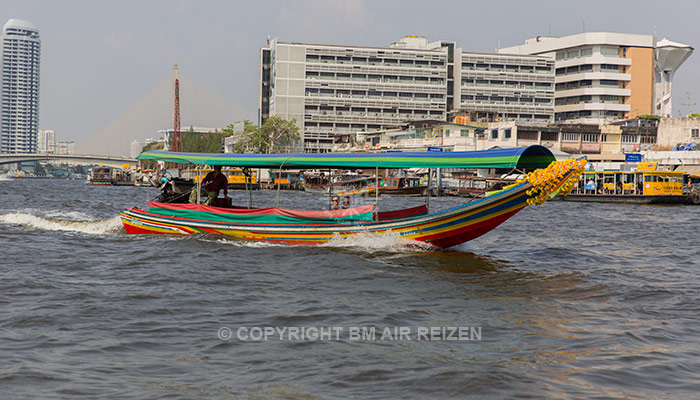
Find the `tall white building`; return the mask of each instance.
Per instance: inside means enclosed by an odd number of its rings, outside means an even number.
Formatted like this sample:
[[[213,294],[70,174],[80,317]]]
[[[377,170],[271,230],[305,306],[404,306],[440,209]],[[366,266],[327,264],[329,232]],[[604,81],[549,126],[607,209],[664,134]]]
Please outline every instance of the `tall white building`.
[[[618,119],[629,119],[644,114],[671,115],[671,80],[678,67],[693,51],[692,47],[664,40],[657,43],[654,36],[646,35],[604,32],[588,32],[562,37],[538,37],[526,40],[525,44],[499,49],[499,53],[538,55],[554,57],[556,61],[555,94],[555,117],[556,121],[601,122]]]
[[[37,152],[42,153],[55,152],[55,147],[56,143],[55,138],[55,134],[53,130],[39,130],[37,140]]]
[[[37,139],[39,120],[40,50],[41,43],[38,30],[31,22],[17,19],[10,19],[4,26],[1,40],[2,54],[2,105],[0,109],[0,153],[37,153]]]
[[[270,41],[260,54],[259,124],[274,115],[288,120],[295,119],[303,135],[303,150],[309,152],[329,152],[334,143],[360,132],[380,130],[418,120],[446,120],[449,112],[457,110],[487,112],[500,118],[553,121],[554,101],[554,61],[548,57],[473,53],[464,52],[452,42],[442,41],[431,43],[424,37],[407,36],[387,47],[351,46]]]

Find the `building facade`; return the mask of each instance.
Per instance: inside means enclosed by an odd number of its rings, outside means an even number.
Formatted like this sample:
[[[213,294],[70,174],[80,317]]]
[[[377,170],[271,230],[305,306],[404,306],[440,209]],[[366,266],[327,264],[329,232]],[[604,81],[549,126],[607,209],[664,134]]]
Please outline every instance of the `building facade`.
[[[73,141],[57,141],[55,147],[55,154],[62,155],[68,155],[75,154],[75,142]]]
[[[665,150],[670,150],[674,147],[691,143],[700,143],[700,118],[661,118],[659,122],[658,145]]]
[[[555,82],[555,117],[556,121],[599,122],[617,119],[630,119],[645,114],[670,113],[670,80],[676,70],[692,51],[691,47],[674,43],[673,45],[685,46],[682,60],[664,55],[664,61],[673,59],[673,63],[661,61],[654,36],[603,32],[591,32],[562,37],[540,37],[529,39],[521,45],[499,49],[499,53],[544,55],[555,58],[556,73]],[[663,93],[655,93],[655,81],[664,77]],[[664,54],[669,52],[669,46],[662,43]]]
[[[490,54],[461,52],[461,68],[457,69],[458,76],[457,80],[460,84],[458,89],[459,109],[471,112],[474,116],[483,113],[493,116],[497,120],[527,121],[545,123],[553,121],[554,111],[554,60],[544,57],[520,56],[501,54]]]
[[[37,137],[37,152],[42,153],[51,153],[55,152],[55,145],[56,143],[55,138],[55,134],[53,130],[39,130]]]
[[[273,114],[288,120],[295,119],[303,135],[303,152],[326,152],[332,150],[333,145],[358,132],[369,132],[399,126],[409,121],[431,119],[446,121],[448,112],[461,109],[468,111],[485,111],[504,118],[552,120],[554,108],[554,74],[553,61],[543,57],[465,53],[452,42],[441,41],[430,43],[423,37],[407,36],[387,47],[367,47],[294,43],[271,40],[266,48],[261,49],[260,62],[259,124]]]
[[[1,40],[2,54],[2,104],[0,108],[0,153],[36,153],[38,149],[37,137],[38,133],[39,115],[40,51],[41,43],[38,30],[31,22],[17,19],[10,19],[4,26]]]

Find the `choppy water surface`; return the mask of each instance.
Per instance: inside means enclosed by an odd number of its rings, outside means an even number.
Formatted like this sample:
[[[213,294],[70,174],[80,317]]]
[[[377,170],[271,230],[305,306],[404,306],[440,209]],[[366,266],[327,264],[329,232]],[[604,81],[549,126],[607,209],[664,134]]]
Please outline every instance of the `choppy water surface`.
[[[81,182],[53,180],[1,180],[0,185],[0,382],[1,398],[88,397],[167,398],[516,398],[698,398],[700,391],[700,253],[697,241],[700,208],[557,203],[527,208],[493,232],[450,251],[436,251],[387,239],[365,238],[314,248],[240,243],[213,236],[170,237],[125,235],[117,216],[121,208],[143,204],[155,189],[87,186]],[[339,340],[310,341],[273,339],[265,341],[220,340],[219,328],[286,327],[358,327],[430,327],[481,327],[481,341],[352,340],[344,333]],[[303,193],[283,193],[281,207],[321,208],[328,200]],[[422,199],[383,199],[386,208],[418,204]],[[274,193],[255,193],[256,206],[272,205]],[[463,199],[432,199],[433,208],[451,206]]]

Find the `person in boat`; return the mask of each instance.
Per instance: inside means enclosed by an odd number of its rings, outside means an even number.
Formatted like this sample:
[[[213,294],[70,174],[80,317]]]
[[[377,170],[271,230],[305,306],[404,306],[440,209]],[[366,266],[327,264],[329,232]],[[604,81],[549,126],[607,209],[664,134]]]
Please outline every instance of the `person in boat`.
[[[202,181],[201,196],[206,196],[207,198],[202,204],[207,205],[211,205],[218,196],[221,189],[223,189],[225,198],[227,195],[228,178],[221,171],[222,167],[219,165],[214,166],[214,171],[208,173]],[[189,198],[189,203],[197,203],[197,191],[194,187]]]
[[[337,196],[333,196],[331,199],[331,205],[330,209],[333,210],[339,210],[341,209],[340,202],[340,198]]]
[[[351,200],[350,196],[344,196],[342,202],[341,208],[344,209],[352,208],[351,207]]]

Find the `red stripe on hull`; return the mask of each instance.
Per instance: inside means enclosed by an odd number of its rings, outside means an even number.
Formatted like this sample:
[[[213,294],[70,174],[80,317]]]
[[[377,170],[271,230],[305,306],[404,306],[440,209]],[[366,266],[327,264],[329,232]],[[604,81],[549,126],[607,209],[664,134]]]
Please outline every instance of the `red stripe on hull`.
[[[176,235],[179,233],[173,232],[157,232],[150,230],[149,230],[134,226],[135,225],[128,224],[122,221],[127,234],[171,234]]]
[[[494,229],[522,209],[524,206],[515,210],[487,220],[479,223],[467,226],[458,230],[452,231],[449,236],[444,236],[444,233],[428,236],[418,239],[418,240],[427,242],[441,248],[447,248],[461,244],[476,238]]]

